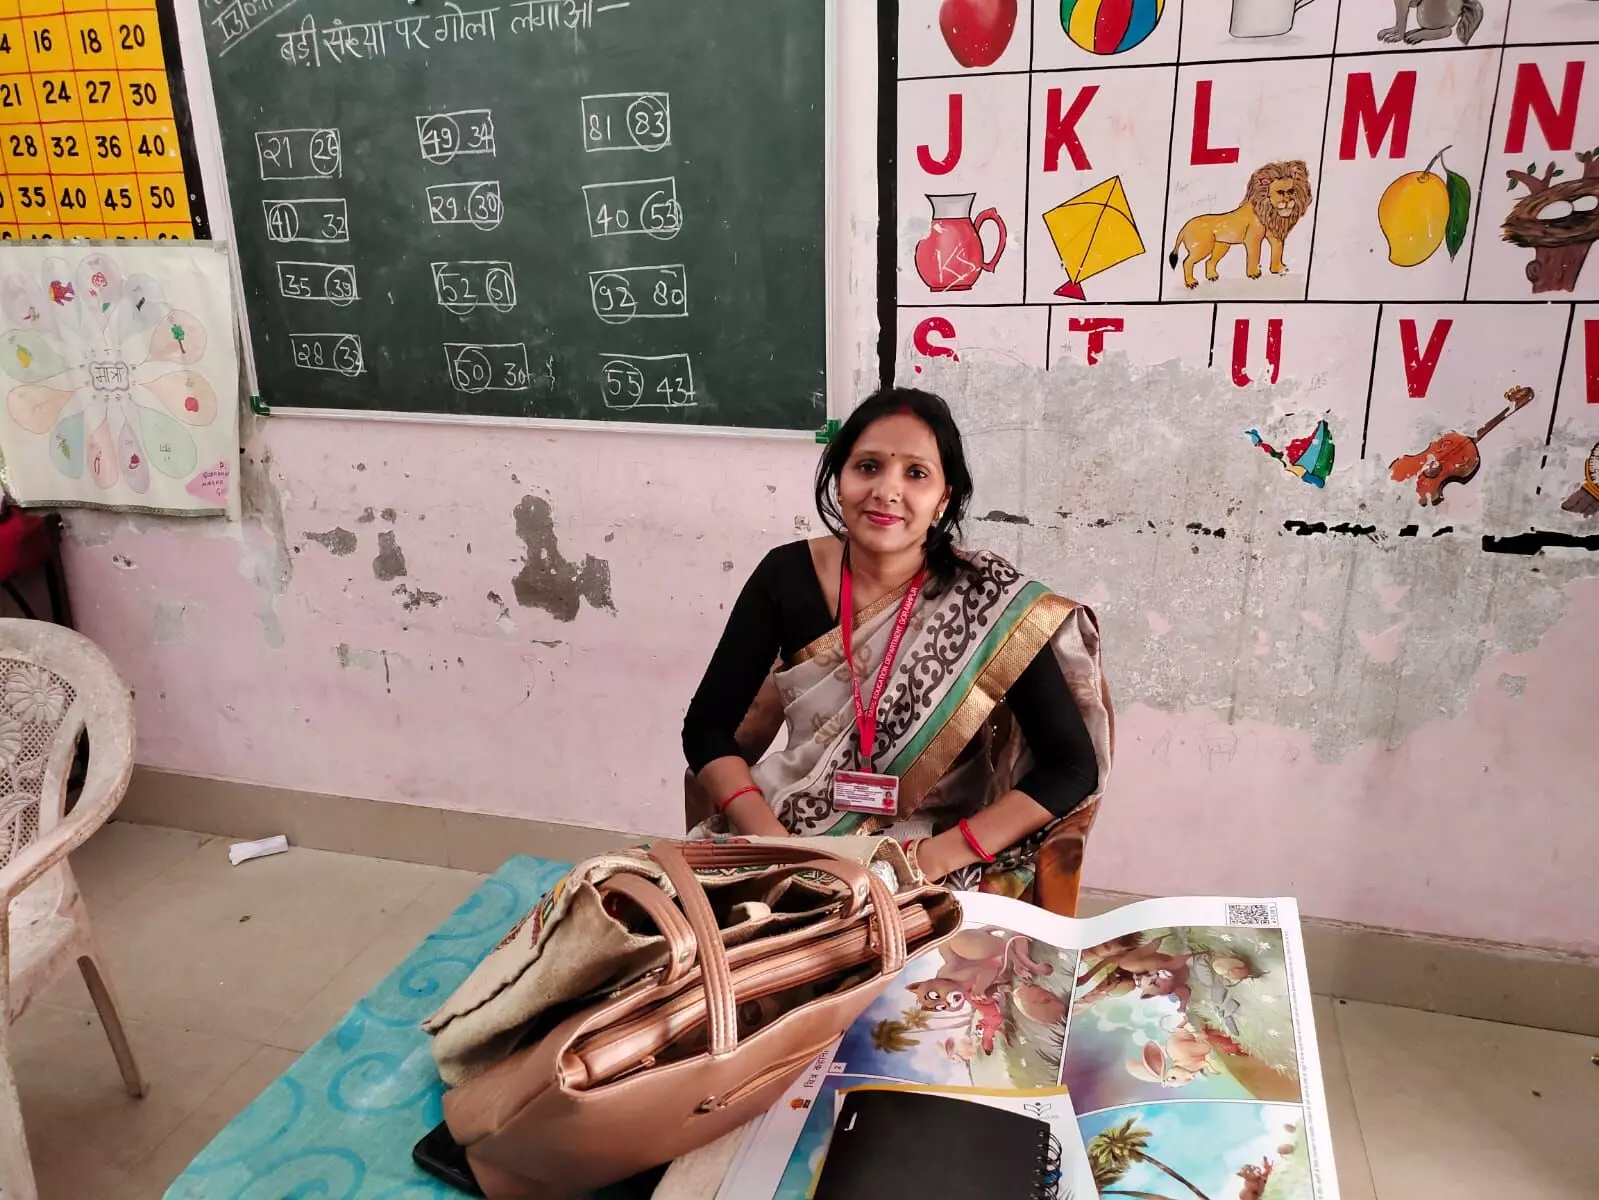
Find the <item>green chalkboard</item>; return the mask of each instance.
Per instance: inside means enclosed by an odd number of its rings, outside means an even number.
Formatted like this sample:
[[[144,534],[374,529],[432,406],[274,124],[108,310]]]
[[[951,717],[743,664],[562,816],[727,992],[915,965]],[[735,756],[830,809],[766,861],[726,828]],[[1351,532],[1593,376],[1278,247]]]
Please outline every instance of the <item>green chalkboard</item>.
[[[203,0],[206,40],[259,394],[267,406],[797,429],[818,427],[824,418],[825,0],[530,0],[479,7],[480,0]]]

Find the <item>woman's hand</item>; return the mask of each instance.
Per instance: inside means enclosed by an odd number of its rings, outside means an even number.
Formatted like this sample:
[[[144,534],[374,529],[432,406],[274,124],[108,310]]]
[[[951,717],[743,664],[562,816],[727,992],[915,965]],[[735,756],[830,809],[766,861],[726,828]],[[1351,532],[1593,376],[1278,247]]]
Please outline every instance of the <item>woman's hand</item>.
[[[1048,824],[1052,818],[1049,812],[1024,793],[1012,790],[968,820],[967,825],[984,849],[991,855],[995,855]],[[931,880],[938,880],[964,867],[983,861],[957,826],[920,841],[916,848],[917,860],[924,874]]]

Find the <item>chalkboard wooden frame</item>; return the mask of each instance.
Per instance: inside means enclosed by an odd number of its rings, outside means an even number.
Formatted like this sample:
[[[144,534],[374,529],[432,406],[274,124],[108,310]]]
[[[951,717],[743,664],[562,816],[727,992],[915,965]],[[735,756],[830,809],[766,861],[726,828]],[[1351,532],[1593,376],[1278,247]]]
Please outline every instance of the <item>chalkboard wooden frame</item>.
[[[211,216],[217,239],[226,242],[235,261],[235,281],[241,313],[240,329],[252,408],[260,414],[345,420],[378,420],[411,423],[596,430],[790,439],[811,439],[815,428],[783,428],[491,414],[285,406],[265,407],[256,396],[260,388],[249,320],[246,316],[243,273],[238,270],[238,240],[222,151],[222,136],[206,43],[201,0],[174,0],[186,76],[189,80],[194,135],[206,192],[212,197]],[[824,425],[842,395],[851,390],[848,333],[840,327],[844,315],[834,312],[834,298],[839,292],[840,235],[838,142],[839,0],[817,0],[823,16],[823,109],[821,126],[824,148],[822,214],[823,267],[820,293],[826,308],[822,322],[821,393],[826,402],[817,411],[817,425]]]

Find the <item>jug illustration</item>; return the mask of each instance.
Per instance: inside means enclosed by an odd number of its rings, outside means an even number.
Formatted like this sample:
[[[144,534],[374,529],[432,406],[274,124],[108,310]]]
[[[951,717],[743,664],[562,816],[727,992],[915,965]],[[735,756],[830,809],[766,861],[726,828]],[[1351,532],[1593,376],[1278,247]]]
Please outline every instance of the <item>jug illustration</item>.
[[[1297,11],[1312,0],[1233,0],[1229,32],[1233,38],[1245,38],[1277,36],[1291,32]]]
[[[932,208],[931,231],[916,244],[914,259],[918,275],[932,292],[969,291],[983,271],[993,272],[1005,249],[1007,237],[1006,224],[993,207],[985,209],[975,219],[971,216],[976,193],[927,196]],[[992,257],[985,260],[980,230],[984,223],[992,221],[997,227],[998,239]]]

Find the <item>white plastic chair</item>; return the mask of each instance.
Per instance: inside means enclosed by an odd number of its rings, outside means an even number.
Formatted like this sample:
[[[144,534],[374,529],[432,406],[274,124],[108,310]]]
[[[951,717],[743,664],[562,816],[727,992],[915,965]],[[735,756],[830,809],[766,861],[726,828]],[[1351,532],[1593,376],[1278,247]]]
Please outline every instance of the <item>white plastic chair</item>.
[[[145,1087],[131,1052],[83,901],[67,858],[104,824],[122,798],[131,776],[134,732],[131,695],[108,659],[93,643],[69,629],[43,622],[0,618],[0,1196],[7,1200],[36,1200],[37,1192],[24,1134],[17,1090],[7,1056],[8,1028],[35,997],[76,959],[96,1006],[130,1096],[142,1097]],[[86,780],[74,810],[65,814],[66,785],[79,736],[86,731],[90,742]]]

